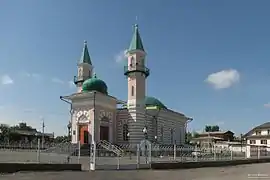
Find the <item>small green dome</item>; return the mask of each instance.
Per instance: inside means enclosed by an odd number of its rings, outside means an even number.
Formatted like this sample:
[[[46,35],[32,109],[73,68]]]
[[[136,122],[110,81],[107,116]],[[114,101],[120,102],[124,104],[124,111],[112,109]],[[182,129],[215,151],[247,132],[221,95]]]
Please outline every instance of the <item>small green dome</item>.
[[[145,99],[145,103],[146,107],[153,106],[158,106],[156,107],[167,109],[167,107],[159,100],[153,97],[146,97]]]
[[[84,81],[82,87],[82,91],[85,92],[97,91],[104,94],[108,94],[107,89],[108,89],[106,83],[102,80],[97,78],[96,75],[95,76]]]

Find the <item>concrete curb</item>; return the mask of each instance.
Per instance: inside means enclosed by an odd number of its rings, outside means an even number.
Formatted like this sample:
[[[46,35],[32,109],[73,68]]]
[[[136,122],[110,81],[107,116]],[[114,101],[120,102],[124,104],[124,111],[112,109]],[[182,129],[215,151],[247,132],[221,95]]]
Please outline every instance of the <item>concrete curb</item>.
[[[81,164],[49,164],[31,163],[0,163],[0,173],[12,173],[20,171],[81,171],[82,169]]]
[[[236,160],[218,161],[213,161],[195,162],[172,162],[162,163],[164,162],[156,163],[152,163],[151,165],[151,169],[189,169],[194,168],[213,167],[218,167],[233,166],[247,164],[264,163],[268,163],[270,162],[270,158],[264,158],[262,159],[250,159]]]

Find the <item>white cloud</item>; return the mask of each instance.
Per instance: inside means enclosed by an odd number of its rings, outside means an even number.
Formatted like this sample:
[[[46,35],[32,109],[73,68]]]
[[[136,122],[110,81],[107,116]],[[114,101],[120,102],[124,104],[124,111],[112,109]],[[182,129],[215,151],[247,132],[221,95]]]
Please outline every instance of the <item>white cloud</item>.
[[[209,75],[208,76],[205,81],[206,82],[212,86],[216,89],[223,89],[228,88],[232,86],[240,81],[240,75],[238,71],[234,69],[226,69],[228,70],[224,70],[217,72],[213,73]]]
[[[1,84],[5,85],[12,84],[14,83],[13,79],[10,79],[12,78],[8,75],[3,75],[1,78]]]
[[[34,73],[30,73],[24,71],[23,73],[22,71],[21,75],[24,77],[32,78],[40,80],[41,76],[40,74]]]
[[[56,78],[52,78],[52,81],[53,83],[64,84],[64,81],[60,80],[62,79]]]
[[[117,54],[116,54],[114,58],[117,63],[119,63],[123,62],[126,58],[126,50],[123,50],[121,51]]]

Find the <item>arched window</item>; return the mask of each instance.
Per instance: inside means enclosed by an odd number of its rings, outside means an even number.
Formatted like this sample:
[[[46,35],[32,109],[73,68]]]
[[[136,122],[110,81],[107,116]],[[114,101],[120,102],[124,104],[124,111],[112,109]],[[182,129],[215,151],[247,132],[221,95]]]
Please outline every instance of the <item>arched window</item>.
[[[163,126],[161,126],[160,131],[161,137],[160,135],[160,140],[163,144],[164,131],[163,133]]]
[[[135,63],[133,55],[130,59],[130,66],[134,66]]]
[[[174,133],[172,127],[171,130],[171,144],[173,144]]]
[[[124,141],[128,141],[128,137],[129,139],[128,134],[128,126],[129,125],[125,124],[123,126],[123,139]]]

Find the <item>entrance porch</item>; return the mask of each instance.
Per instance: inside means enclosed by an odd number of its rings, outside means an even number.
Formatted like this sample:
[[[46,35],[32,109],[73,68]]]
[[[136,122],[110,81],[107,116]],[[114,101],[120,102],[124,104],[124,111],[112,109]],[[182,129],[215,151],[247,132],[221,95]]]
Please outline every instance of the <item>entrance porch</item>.
[[[88,125],[79,125],[79,138],[78,138],[80,142],[80,144],[91,144],[92,137],[92,133],[89,130],[89,129]],[[109,127],[107,126],[100,126],[99,131],[99,137],[94,138],[98,141],[103,140],[109,141],[110,140],[109,135]]]

